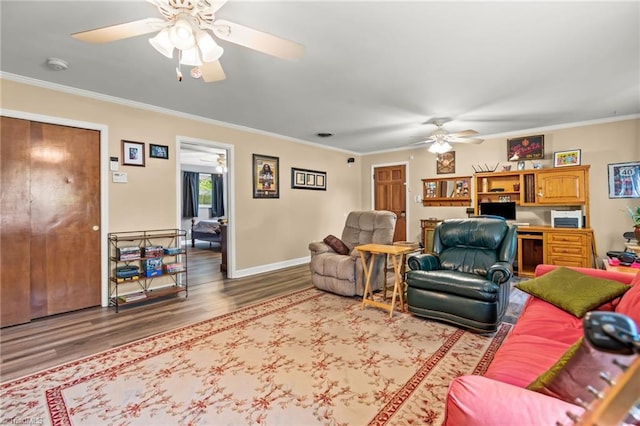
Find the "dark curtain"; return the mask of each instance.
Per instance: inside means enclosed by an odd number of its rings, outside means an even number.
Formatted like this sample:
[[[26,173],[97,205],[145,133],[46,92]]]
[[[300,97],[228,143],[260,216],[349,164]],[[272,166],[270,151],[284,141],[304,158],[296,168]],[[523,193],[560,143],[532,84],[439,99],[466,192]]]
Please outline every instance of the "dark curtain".
[[[212,206],[210,210],[210,217],[220,217],[225,215],[224,207],[224,189],[223,174],[211,174],[212,186]]]
[[[182,218],[192,218],[198,216],[199,200],[199,173],[195,172],[189,172],[185,171],[183,174],[183,189],[182,212]]]

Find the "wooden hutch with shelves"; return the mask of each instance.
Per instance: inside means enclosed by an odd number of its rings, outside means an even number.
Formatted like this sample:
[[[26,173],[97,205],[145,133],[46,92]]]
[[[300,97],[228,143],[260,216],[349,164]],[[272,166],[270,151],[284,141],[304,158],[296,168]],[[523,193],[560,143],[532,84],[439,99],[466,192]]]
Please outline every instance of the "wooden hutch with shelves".
[[[589,216],[589,165],[557,168],[480,173],[474,175],[474,214],[479,214],[480,202],[514,201],[516,206],[529,207],[543,207],[548,208],[556,206],[564,210],[574,208],[583,212],[583,228],[564,228],[549,226],[518,226],[518,276],[533,277],[536,265],[543,263],[566,266],[592,267],[595,261],[595,242]]]
[[[464,176],[462,177],[436,178],[432,179],[422,179],[423,185],[423,191],[422,202],[423,206],[471,206],[471,176]]]

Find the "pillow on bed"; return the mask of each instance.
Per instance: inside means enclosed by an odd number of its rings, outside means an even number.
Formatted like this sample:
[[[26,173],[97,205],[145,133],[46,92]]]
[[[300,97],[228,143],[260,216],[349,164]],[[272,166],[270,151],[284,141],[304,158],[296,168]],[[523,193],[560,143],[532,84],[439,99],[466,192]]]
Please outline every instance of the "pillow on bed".
[[[346,255],[350,253],[350,250],[346,244],[341,240],[333,235],[329,235],[322,241],[330,247],[337,253],[342,255]]]

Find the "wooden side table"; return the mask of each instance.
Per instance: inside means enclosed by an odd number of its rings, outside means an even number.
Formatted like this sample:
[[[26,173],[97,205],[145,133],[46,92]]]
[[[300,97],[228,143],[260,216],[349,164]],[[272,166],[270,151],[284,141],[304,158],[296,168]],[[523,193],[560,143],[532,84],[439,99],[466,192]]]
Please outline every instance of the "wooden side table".
[[[363,297],[363,308],[368,305],[376,306],[390,311],[390,319],[393,315],[396,297],[399,297],[402,310],[404,310],[404,297],[400,289],[403,282],[400,273],[405,254],[414,250],[412,247],[394,245],[372,244],[367,244],[354,247],[359,251],[364,271],[366,282]],[[395,279],[392,296],[391,304],[385,303],[374,300],[373,291],[371,287],[371,276],[375,260],[378,255],[388,256],[391,260],[394,272]],[[366,260],[366,253],[370,253],[369,263]]]
[[[423,252],[423,250],[418,242],[404,241],[396,241],[392,243],[395,246],[403,246],[412,248],[412,250],[406,253],[403,253],[400,265],[400,276],[402,280],[400,290],[403,296],[406,295],[405,273],[408,267],[407,262],[408,256],[412,254],[419,254]],[[391,273],[395,273],[393,265],[390,265],[390,257],[386,256],[385,260],[383,292],[383,301],[387,301],[387,291],[393,289],[393,285],[388,282],[388,276]],[[403,304],[401,308],[405,308]]]
[[[640,272],[640,268],[631,267],[627,266],[622,266],[618,265],[616,266],[609,264],[608,259],[606,258],[604,259],[603,260],[603,265],[605,270],[619,272],[628,274],[636,276],[635,275],[639,272]]]

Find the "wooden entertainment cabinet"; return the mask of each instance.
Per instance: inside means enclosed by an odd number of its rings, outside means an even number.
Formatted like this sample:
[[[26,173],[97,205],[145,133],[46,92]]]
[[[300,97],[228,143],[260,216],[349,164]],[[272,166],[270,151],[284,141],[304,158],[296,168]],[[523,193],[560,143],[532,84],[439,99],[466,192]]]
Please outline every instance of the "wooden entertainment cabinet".
[[[556,168],[480,173],[474,175],[474,205],[475,215],[480,213],[479,207],[481,202],[513,201],[519,207],[559,207],[559,210],[579,209],[583,212],[584,228],[560,228],[549,226],[518,226],[518,247],[517,263],[519,276],[529,277],[534,275],[535,266],[542,263],[567,266],[592,267],[595,261],[595,242],[589,216],[589,165]]]

